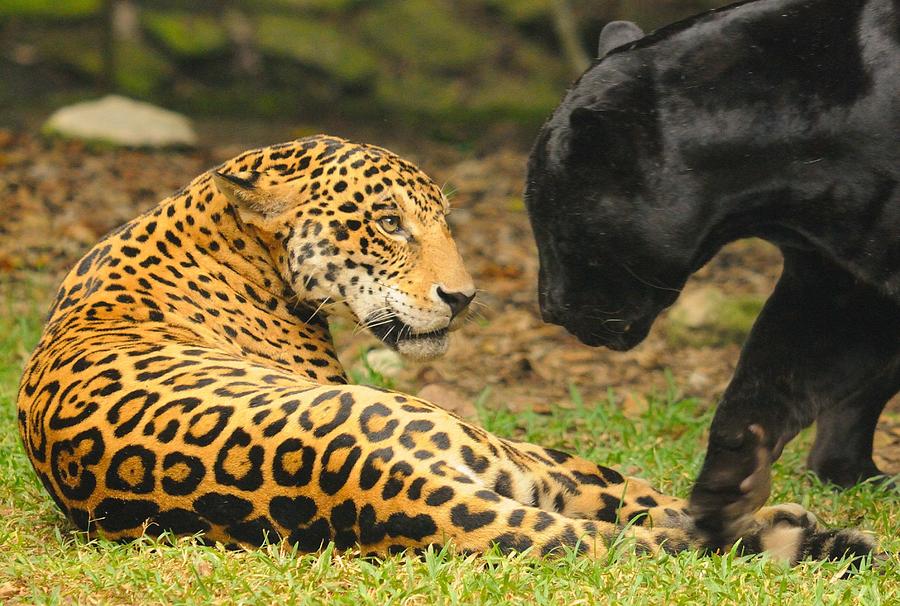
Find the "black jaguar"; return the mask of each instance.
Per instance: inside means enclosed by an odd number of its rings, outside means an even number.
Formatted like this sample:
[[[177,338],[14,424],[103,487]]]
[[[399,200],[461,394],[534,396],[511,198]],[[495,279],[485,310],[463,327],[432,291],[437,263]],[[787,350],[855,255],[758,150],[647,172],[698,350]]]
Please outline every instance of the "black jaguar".
[[[601,35],[599,59],[578,79],[540,132],[530,159],[526,198],[541,261],[539,296],[545,320],[563,325],[586,343],[624,351],[645,338],[659,312],[674,302],[687,279],[731,240],[755,236],[778,244],[784,256],[783,274],[744,346],[736,373],[715,413],[705,462],[691,496],[694,513],[711,533],[721,532],[718,515],[726,508],[755,506],[768,495],[768,465],[798,431],[816,421],[817,434],[808,465],[822,478],[844,487],[880,474],[872,459],[873,432],[883,407],[900,387],[900,0],[751,0],[708,12],[644,36],[635,25],[619,22],[608,25]]]

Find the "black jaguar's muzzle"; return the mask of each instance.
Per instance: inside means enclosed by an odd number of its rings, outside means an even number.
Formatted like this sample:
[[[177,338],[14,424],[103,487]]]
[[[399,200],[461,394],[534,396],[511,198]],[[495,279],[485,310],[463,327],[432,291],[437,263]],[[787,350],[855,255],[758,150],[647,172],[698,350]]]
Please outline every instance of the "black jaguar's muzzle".
[[[583,309],[564,314],[547,313],[542,309],[542,316],[545,321],[562,326],[584,344],[595,347],[604,346],[617,351],[624,351],[633,348],[645,339],[653,322],[654,317],[627,320],[619,317],[608,317],[604,318],[589,309]]]

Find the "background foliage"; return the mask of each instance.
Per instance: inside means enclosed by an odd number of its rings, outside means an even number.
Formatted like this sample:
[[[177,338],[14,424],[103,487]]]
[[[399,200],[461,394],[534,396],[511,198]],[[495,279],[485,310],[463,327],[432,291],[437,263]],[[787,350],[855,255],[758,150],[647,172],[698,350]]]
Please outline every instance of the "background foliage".
[[[0,109],[35,105],[51,107],[108,89],[198,115],[234,114],[315,121],[315,116],[338,113],[349,120],[394,117],[415,124],[473,131],[492,121],[511,122],[532,128],[553,108],[567,84],[593,54],[600,28],[611,19],[634,19],[647,29],[725,2],[718,0],[195,0],[0,0]]]

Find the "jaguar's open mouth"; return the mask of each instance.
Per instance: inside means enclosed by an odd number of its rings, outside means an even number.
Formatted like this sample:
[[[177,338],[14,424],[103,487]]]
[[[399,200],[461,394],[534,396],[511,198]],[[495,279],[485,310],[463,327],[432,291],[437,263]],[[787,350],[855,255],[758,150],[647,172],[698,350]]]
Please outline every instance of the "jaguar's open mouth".
[[[413,327],[393,317],[390,321],[382,322],[372,322],[369,328],[371,332],[383,342],[400,353],[408,357],[421,360],[431,359],[439,356],[446,352],[449,341],[449,327],[426,332],[415,332]]]

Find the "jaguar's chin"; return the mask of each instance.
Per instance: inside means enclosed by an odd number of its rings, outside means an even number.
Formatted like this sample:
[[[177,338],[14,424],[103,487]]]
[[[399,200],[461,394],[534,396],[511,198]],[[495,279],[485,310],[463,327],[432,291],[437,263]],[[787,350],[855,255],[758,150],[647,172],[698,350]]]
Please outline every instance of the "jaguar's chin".
[[[420,361],[428,361],[439,357],[446,353],[449,345],[449,336],[445,330],[438,333],[430,333],[426,336],[414,336],[410,338],[402,339],[396,344],[396,348],[399,353],[408,358]]]
[[[449,345],[449,331],[447,327],[426,332],[415,332],[412,327],[397,319],[393,319],[389,322],[377,323],[370,327],[371,332],[387,345],[404,356],[414,360],[425,361],[436,358],[446,353]]]

